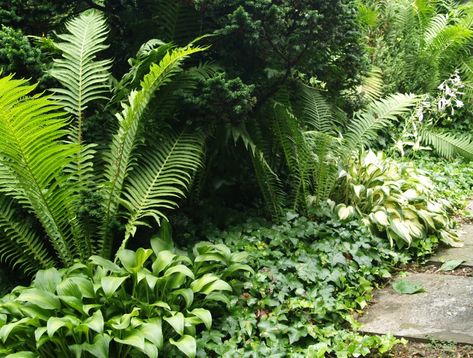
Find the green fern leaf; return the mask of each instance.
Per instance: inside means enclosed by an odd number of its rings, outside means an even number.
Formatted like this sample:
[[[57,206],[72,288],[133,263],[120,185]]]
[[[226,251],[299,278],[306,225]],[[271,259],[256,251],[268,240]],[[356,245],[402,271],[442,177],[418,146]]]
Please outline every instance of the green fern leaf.
[[[109,152],[105,155],[106,166],[102,192],[104,199],[103,203],[104,215],[101,229],[100,250],[103,256],[109,257],[112,243],[110,235],[110,223],[116,218],[125,180],[135,162],[134,150],[142,137],[142,124],[145,111],[155,92],[170,81],[172,76],[181,70],[181,64],[190,55],[204,50],[203,48],[190,46],[185,48],[177,48],[167,53],[158,64],[153,64],[149,72],[143,79],[140,90],[131,92],[128,99],[128,103],[123,103],[123,112],[117,115],[119,126],[118,130],[113,137]]]
[[[422,130],[421,135],[422,140],[428,145],[430,145],[442,156],[448,159],[450,159],[455,156],[460,155],[469,160],[473,160],[473,139],[469,136],[463,135],[463,136],[451,133],[444,133],[430,128]]]
[[[127,220],[125,238],[122,246],[125,247],[128,239],[135,234],[138,225],[147,225],[144,219],[148,217],[152,218],[159,224],[162,218],[167,219],[163,210],[177,207],[176,199],[184,197],[193,175],[202,165],[202,158],[203,136],[184,132],[177,136],[169,134],[159,142],[159,146],[151,150],[147,150],[125,185],[122,203],[127,210]]]
[[[14,80],[9,76],[0,79],[0,154],[0,165],[4,166],[14,179],[6,179],[0,175],[0,190],[10,197],[14,198],[26,208],[35,214],[43,226],[63,264],[70,264],[80,249],[71,231],[71,223],[76,222],[76,217],[73,213],[73,205],[76,199],[76,194],[72,189],[64,172],[78,152],[78,146],[62,142],[64,137],[68,132],[64,129],[67,125],[67,119],[57,112],[58,106],[47,98],[38,96],[27,97],[34,90],[34,86],[27,86],[25,80]]]

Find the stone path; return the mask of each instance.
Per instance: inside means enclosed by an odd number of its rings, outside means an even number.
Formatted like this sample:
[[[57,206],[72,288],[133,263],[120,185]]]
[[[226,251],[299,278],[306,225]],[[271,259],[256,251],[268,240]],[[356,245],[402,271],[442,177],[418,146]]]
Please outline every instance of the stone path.
[[[454,247],[445,249],[440,251],[434,256],[429,260],[429,262],[441,265],[444,262],[450,260],[462,260],[466,261],[461,266],[468,266],[473,267],[473,224],[464,224],[461,228],[459,235],[464,243],[464,247],[454,248]]]
[[[473,277],[469,277],[430,273],[411,273],[401,279],[419,284],[424,288],[425,292],[409,295],[396,293],[390,286],[378,291],[375,295],[374,303],[359,320],[363,325],[361,331],[372,334],[389,334],[413,340],[427,341],[431,340],[448,341],[473,345]],[[463,266],[473,266],[473,225],[465,224],[461,229],[460,236],[464,242],[464,247],[443,249],[429,261],[440,266],[444,262],[450,260],[464,260]],[[468,207],[473,207],[472,201]]]

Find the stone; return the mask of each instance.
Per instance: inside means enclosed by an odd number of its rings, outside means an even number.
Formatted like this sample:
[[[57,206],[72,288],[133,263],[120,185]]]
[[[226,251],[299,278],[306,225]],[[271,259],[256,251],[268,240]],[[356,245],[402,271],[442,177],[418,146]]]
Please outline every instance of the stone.
[[[411,273],[405,277],[401,278],[422,285],[426,292],[409,295],[395,293],[391,286],[378,291],[375,295],[375,302],[359,320],[363,325],[360,331],[371,334],[391,334],[395,336],[415,340],[428,341],[432,339],[467,344],[473,344],[473,277],[419,273]]]
[[[459,238],[463,241],[464,245],[463,247],[451,247],[445,248],[440,250],[437,254],[430,258],[429,262],[440,266],[443,262],[451,260],[462,260],[466,261],[461,266],[466,266],[473,267],[473,224],[466,224],[461,227],[459,234]]]

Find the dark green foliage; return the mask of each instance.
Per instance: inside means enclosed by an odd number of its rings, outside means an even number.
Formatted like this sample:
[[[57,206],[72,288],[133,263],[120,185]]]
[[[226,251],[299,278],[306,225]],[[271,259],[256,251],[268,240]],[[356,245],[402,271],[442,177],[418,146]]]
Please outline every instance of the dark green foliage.
[[[23,34],[21,30],[16,30],[10,27],[2,25],[0,32],[0,68],[3,74],[15,74],[19,77],[28,78],[33,78],[40,81],[43,77],[47,66],[44,62],[45,59],[40,50],[32,45],[29,39]]]
[[[200,341],[201,357],[213,354],[226,357],[276,356],[305,357],[324,357],[324,351],[330,356],[349,357],[387,351],[395,341],[392,337],[369,337],[346,331],[350,326],[356,328],[352,314],[363,309],[371,298],[375,281],[389,277],[394,264],[407,262],[409,255],[393,252],[385,241],[372,236],[364,225],[356,221],[341,222],[319,207],[311,220],[289,212],[281,225],[273,225],[264,221],[253,219],[242,225],[223,231],[212,231],[208,236],[211,241],[222,242],[235,250],[244,250],[249,253],[248,262],[257,272],[232,299],[231,316],[216,321],[215,330],[205,333]]]

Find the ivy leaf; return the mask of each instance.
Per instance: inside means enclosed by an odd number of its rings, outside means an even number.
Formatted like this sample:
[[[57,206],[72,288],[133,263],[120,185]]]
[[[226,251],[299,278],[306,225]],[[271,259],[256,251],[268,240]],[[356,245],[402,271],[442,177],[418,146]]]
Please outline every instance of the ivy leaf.
[[[395,291],[399,294],[414,294],[422,292],[425,292],[424,288],[419,284],[415,283],[405,280],[400,280],[395,282],[392,286]]]
[[[461,265],[466,260],[447,260],[449,261],[445,261],[439,269],[438,271],[451,271],[455,269]]]

